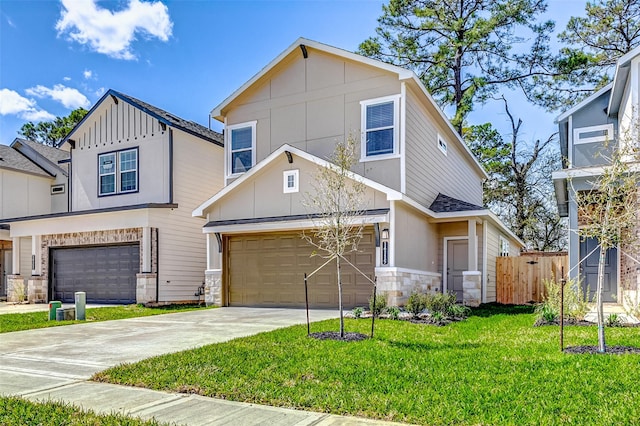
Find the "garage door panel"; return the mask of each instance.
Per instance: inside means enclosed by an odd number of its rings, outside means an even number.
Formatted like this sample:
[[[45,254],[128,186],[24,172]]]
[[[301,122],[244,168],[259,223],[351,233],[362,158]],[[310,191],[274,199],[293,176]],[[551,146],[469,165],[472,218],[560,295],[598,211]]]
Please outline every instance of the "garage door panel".
[[[136,295],[136,275],[139,269],[139,245],[119,245],[117,246],[60,248],[53,248],[51,254],[52,258],[51,273],[52,277],[53,299],[62,301],[67,303],[74,302],[76,291],[86,291],[86,300],[90,303],[135,303]]]
[[[256,235],[232,236],[227,239],[227,282],[230,305],[301,307],[305,306],[303,278],[305,273],[311,273],[326,262],[326,258],[310,255],[316,248],[301,238],[301,231],[284,233]],[[334,308],[338,307],[337,283],[335,262],[331,262],[309,279],[309,300],[312,308]],[[346,262],[342,262],[343,290],[343,299],[345,308],[367,305],[372,288],[371,283]],[[375,252],[373,232],[370,228],[365,234],[359,247],[360,253],[350,253],[347,258],[370,277],[374,276]]]

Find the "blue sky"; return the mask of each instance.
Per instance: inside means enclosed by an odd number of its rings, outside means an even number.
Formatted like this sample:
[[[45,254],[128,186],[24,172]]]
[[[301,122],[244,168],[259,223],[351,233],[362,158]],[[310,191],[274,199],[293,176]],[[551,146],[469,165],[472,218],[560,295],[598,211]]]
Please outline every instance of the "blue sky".
[[[281,0],[277,1],[213,0],[146,1],[140,0],[105,1],[84,0],[0,0],[0,144],[10,144],[24,122],[46,120],[56,116],[64,116],[80,105],[88,109],[110,88],[126,93],[181,117],[208,125],[208,112],[255,74],[300,36],[352,51],[367,37],[374,35],[383,0]],[[545,138],[556,129],[553,122],[555,116],[523,102],[522,95],[514,92],[507,95],[512,112],[524,120],[524,139]],[[546,18],[556,20],[558,29],[563,29],[570,15],[584,13],[585,0],[550,0]],[[469,119],[474,124],[490,121],[501,130],[507,130],[501,103],[493,102],[476,109]],[[214,122],[212,128],[219,130],[220,126]]]

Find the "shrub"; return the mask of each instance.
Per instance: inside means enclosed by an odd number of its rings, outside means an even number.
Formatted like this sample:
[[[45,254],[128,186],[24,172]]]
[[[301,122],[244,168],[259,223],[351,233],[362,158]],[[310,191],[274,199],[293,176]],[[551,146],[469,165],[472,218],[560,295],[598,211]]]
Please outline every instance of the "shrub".
[[[606,318],[605,322],[607,326],[612,327],[617,327],[622,325],[622,323],[621,319],[618,314],[614,313],[610,313],[608,317]]]
[[[456,319],[461,319],[465,318],[469,315],[470,311],[471,310],[467,307],[459,304],[453,304],[449,306],[448,311],[448,315]]]
[[[632,297],[630,294],[625,295],[624,300],[625,303],[623,304],[625,311],[628,316],[635,317],[636,319],[640,319],[640,291],[633,291],[632,294],[636,297]]]
[[[425,296],[414,291],[409,297],[405,305],[405,309],[409,312],[416,316],[425,310],[426,306]]]
[[[384,311],[387,306],[387,299],[386,294],[377,294],[375,300],[375,307],[374,302],[373,296],[370,297],[369,302],[369,308],[370,312],[376,316],[378,316]]]
[[[447,317],[443,313],[439,311],[436,311],[431,313],[431,320],[433,324],[442,325],[446,324]]]
[[[436,293],[434,294],[428,294],[424,296],[424,301],[426,309],[432,314],[439,313],[447,317],[452,306],[456,305],[456,297],[454,293]]]
[[[361,318],[362,315],[364,311],[365,310],[361,307],[357,307],[353,309],[352,312],[355,318],[357,319]]]
[[[564,289],[564,317],[568,320],[574,322],[582,321],[589,310],[588,303],[588,290],[584,291],[578,280],[567,280]],[[544,280],[544,284],[546,292],[545,300],[537,306],[536,311],[538,315],[538,319],[548,322],[554,322],[559,318],[561,305],[561,284],[551,280]]]
[[[396,306],[392,306],[387,308],[387,314],[388,314],[390,319],[394,320],[398,320],[399,319],[400,309]]]

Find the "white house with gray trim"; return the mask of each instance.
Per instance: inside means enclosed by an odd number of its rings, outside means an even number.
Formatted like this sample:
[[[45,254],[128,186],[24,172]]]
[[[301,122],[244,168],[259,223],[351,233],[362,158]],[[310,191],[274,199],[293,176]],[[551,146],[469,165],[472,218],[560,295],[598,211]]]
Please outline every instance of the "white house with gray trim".
[[[9,286],[26,282],[30,294],[37,295],[32,301],[59,300],[72,303],[75,291],[85,291],[88,302],[114,303],[199,301],[206,263],[206,246],[200,235],[204,220],[192,217],[190,212],[201,203],[203,194],[215,192],[223,186],[223,144],[222,135],[123,93],[109,89],[57,148],[68,153],[67,171],[68,181],[63,192],[66,203],[63,209],[47,209],[5,216],[0,222],[7,230],[13,244],[13,274],[8,278]]]
[[[602,167],[607,165],[608,152],[618,147],[620,143],[638,144],[638,113],[640,106],[640,48],[636,48],[618,59],[613,82],[599,90],[558,117],[560,149],[563,158],[562,169],[553,173],[556,198],[560,215],[568,218],[569,236],[569,276],[573,279],[579,279],[585,289],[589,288],[592,295],[595,290],[598,271],[598,241],[592,238],[581,238],[576,231],[581,227],[581,221],[573,192],[593,189],[593,183],[602,172]],[[604,302],[625,302],[628,296],[637,301],[638,287],[638,265],[631,257],[637,258],[638,253],[624,254],[619,247],[608,250],[605,271]]]
[[[311,257],[313,248],[300,237],[312,228],[314,212],[306,210],[302,204],[304,194],[311,191],[316,169],[327,166],[336,142],[353,135],[359,140],[359,160],[349,177],[366,185],[367,204],[361,219],[366,226],[360,249],[348,259],[371,279],[377,276],[378,288],[387,294],[391,304],[402,305],[413,290],[425,292],[455,291],[460,301],[470,305],[496,300],[495,262],[499,254],[517,255],[523,244],[488,210],[482,207],[482,184],[487,175],[413,72],[301,37],[212,111],[210,116],[225,125],[224,177],[226,186],[195,209],[192,216],[206,219],[207,255],[206,273],[208,302],[219,305],[304,307],[303,276],[324,263],[323,258]],[[330,309],[337,306],[334,269],[325,269],[310,279],[310,306]],[[346,307],[367,305],[373,286],[345,262],[344,297]]]

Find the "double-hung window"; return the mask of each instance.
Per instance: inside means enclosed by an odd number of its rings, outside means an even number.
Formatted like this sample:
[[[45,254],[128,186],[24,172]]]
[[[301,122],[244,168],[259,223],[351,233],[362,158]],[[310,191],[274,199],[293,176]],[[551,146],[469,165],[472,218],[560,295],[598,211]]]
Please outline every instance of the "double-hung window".
[[[100,154],[98,157],[99,177],[98,188],[100,196],[117,194],[121,193],[136,192],[138,189],[138,148]]]
[[[251,169],[255,163],[256,121],[238,124],[227,127],[228,133],[228,140],[227,142],[228,150],[227,163],[228,161],[227,173],[229,176],[243,173]]]
[[[361,102],[362,114],[361,126],[362,130],[362,158],[372,158],[399,154],[399,101],[400,97],[397,95],[386,97],[363,101]]]

